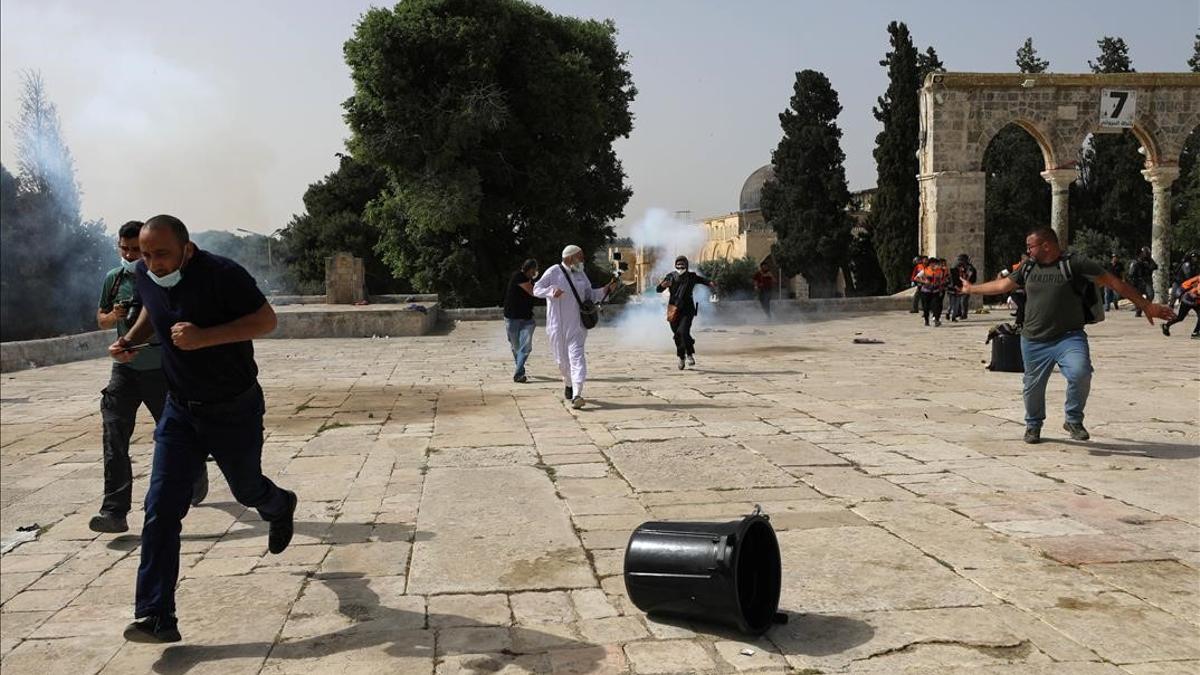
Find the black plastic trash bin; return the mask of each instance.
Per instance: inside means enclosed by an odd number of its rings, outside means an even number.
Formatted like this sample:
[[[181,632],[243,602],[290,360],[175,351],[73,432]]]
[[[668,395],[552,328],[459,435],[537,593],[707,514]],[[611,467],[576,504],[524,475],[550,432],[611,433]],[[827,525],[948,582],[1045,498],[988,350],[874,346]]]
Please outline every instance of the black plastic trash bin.
[[[699,620],[733,626],[746,633],[762,634],[774,623],[787,618],[777,613],[781,584],[781,560],[777,538],[767,516],[756,508],[754,513],[738,521],[720,523],[700,522],[648,522],[641,525],[632,534],[625,553],[624,576],[629,597],[636,606],[649,614]]]

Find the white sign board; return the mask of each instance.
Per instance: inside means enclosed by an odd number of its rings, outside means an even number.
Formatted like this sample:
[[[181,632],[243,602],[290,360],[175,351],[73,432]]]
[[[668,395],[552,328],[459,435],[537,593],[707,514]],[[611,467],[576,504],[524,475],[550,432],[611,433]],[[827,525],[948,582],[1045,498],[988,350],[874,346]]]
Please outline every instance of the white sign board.
[[[1100,104],[1100,118],[1099,123],[1101,127],[1118,128],[1131,128],[1135,117],[1136,103],[1136,90],[1116,89],[1102,89]]]

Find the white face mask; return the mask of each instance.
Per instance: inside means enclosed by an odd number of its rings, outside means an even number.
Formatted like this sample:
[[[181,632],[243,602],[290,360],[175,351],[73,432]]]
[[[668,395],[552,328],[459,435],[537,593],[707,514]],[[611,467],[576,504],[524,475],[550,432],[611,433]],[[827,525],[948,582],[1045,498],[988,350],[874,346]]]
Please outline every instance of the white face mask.
[[[680,275],[684,274],[687,270],[687,268],[676,268],[676,272],[679,276]]]
[[[132,261],[127,260],[122,257],[120,260],[120,264],[122,268],[125,272],[132,273],[134,272],[138,261],[136,259]]]

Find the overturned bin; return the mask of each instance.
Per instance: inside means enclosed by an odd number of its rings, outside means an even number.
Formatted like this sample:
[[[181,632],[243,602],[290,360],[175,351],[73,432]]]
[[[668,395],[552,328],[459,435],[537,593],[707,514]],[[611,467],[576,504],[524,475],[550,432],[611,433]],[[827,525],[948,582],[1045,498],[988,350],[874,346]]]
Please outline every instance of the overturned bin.
[[[757,508],[741,520],[721,523],[705,522],[646,522],[633,532],[625,552],[624,577],[629,598],[638,608],[651,615],[698,620],[730,626],[750,634],[762,634],[774,623],[786,621],[786,616],[777,612],[781,585],[781,558],[777,539],[768,517]]]

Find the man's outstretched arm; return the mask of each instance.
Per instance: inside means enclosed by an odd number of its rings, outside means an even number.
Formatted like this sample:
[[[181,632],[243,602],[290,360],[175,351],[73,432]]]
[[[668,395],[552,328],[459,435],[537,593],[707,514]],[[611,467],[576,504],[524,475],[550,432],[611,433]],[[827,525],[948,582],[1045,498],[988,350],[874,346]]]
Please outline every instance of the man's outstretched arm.
[[[1169,321],[1175,319],[1175,313],[1168,307],[1151,302],[1144,297],[1138,290],[1117,276],[1109,272],[1105,272],[1095,278],[1095,282],[1113,290],[1132,302],[1138,309],[1144,313],[1148,321],[1153,325],[1153,318],[1158,318],[1165,321]]]
[[[981,284],[974,284],[966,279],[962,280],[961,292],[965,294],[984,295],[1006,295],[1012,292],[1018,288],[1017,284],[1010,276],[1004,278],[995,280]]]

